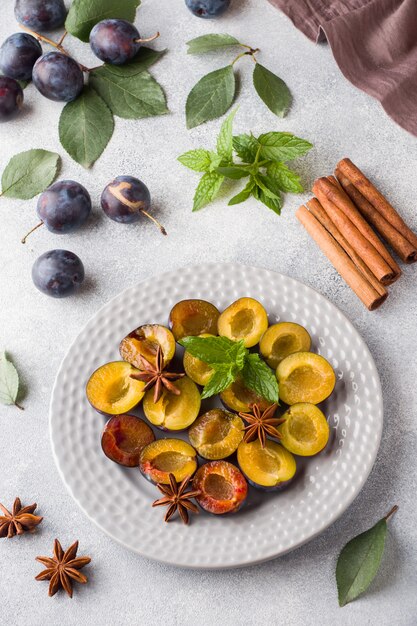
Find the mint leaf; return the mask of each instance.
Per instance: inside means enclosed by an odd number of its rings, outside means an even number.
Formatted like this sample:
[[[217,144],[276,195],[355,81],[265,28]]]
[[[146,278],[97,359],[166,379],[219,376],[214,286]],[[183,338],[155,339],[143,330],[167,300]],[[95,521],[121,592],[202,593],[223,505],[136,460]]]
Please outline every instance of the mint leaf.
[[[257,139],[251,135],[245,134],[241,134],[233,137],[233,147],[235,151],[241,160],[247,163],[252,163],[256,158],[257,153],[259,146]]]
[[[257,62],[254,69],[253,76],[253,84],[259,96],[270,110],[276,115],[283,118],[289,110],[292,100],[291,92],[284,81],[258,62]]]
[[[207,172],[201,178],[195,192],[193,206],[193,211],[199,210],[214,199],[218,193],[221,186],[225,178],[216,172]]]
[[[244,169],[238,165],[231,165],[229,166],[217,167],[216,171],[223,176],[227,178],[237,180],[249,176],[250,172],[246,169]]]
[[[243,190],[229,200],[228,205],[230,206],[238,204],[243,202],[247,200],[252,194],[254,187],[255,189],[256,183],[253,181],[252,177],[251,179]]]
[[[210,158],[210,164],[209,171],[212,172],[216,170],[218,166],[220,166],[222,159],[221,155],[220,155],[213,151],[209,152]]]
[[[267,166],[267,174],[269,178],[273,180],[278,188],[284,192],[295,193],[302,193],[304,190],[300,182],[300,177],[283,163],[277,162],[273,162]]]
[[[240,370],[243,366],[247,350],[244,345],[243,341],[235,342],[225,337],[206,337],[190,336],[182,338],[179,342],[191,355],[201,360],[210,365],[217,365],[219,364],[236,365]]]
[[[279,401],[278,384],[274,371],[260,358],[259,353],[249,353],[246,357],[244,365],[241,374],[242,377],[246,386],[270,402],[275,403]]]
[[[188,96],[186,104],[186,121],[188,130],[210,120],[215,119],[223,115],[230,107],[234,98],[236,85],[234,72],[232,65],[214,71],[204,76],[192,89]]]
[[[291,133],[281,132],[270,132],[259,136],[258,141],[261,145],[261,157],[275,161],[284,161],[291,160],[303,155],[313,147],[312,144],[305,140],[297,137]]]
[[[121,77],[129,78],[146,70],[154,64],[165,54],[166,50],[159,51],[142,46],[136,56],[129,63],[122,65],[115,65],[105,64],[106,69],[110,72]]]
[[[178,157],[178,161],[188,168],[198,172],[209,172],[212,162],[211,153],[207,150],[199,149],[189,151]]]
[[[5,351],[4,353],[0,353],[0,403],[6,405],[16,405],[16,401],[19,388],[19,377],[16,369],[12,363],[7,359]]]
[[[267,193],[260,187],[256,184],[252,192],[252,193],[255,198],[264,204],[269,208],[279,215],[281,214],[282,205],[282,201],[281,197],[271,193],[268,189]],[[265,190],[266,186],[262,183],[261,183]]]
[[[336,570],[336,578],[338,591],[339,605],[343,606],[355,599],[367,589],[377,573],[381,562],[384,551],[387,528],[387,521],[398,508],[395,506],[387,515],[379,521],[371,528],[349,541],[342,550],[338,559]]]
[[[74,36],[85,42],[89,42],[89,36],[92,29],[96,24],[104,19],[111,18],[122,18],[134,23],[137,8],[140,4],[140,0],[102,0],[72,0],[65,23],[66,30]]]
[[[102,98],[91,88],[86,86],[81,94],[75,101],[67,103],[62,110],[59,123],[59,135],[62,146],[76,162],[87,168],[91,167],[103,152],[112,136],[114,128],[114,122],[112,113]]]
[[[213,374],[209,382],[204,387],[201,396],[202,399],[208,398],[212,396],[220,393],[228,387],[235,381],[237,374],[236,368],[232,365],[217,365]]]
[[[220,50],[224,48],[232,47],[240,45],[240,42],[234,37],[227,34],[208,34],[193,39],[187,42],[188,49],[187,54],[200,54]]]
[[[41,149],[34,149],[19,153],[12,157],[4,170],[1,181],[2,185],[2,190],[0,195],[13,198],[26,199],[30,199],[45,190],[54,180],[58,172],[60,164],[60,156],[56,153]]]
[[[89,83],[105,101],[114,115],[128,119],[137,119],[164,114],[168,112],[164,93],[158,82],[146,71],[142,71],[127,78],[119,73],[115,73],[112,66],[104,65],[90,73]]]
[[[274,186],[273,181],[266,176],[261,174],[258,174],[253,177],[253,179],[257,185],[264,193],[268,198],[276,199],[280,197],[279,190],[275,189]]]
[[[217,140],[217,153],[229,163],[233,163],[233,121],[235,116],[238,109],[231,112],[224,122],[222,124]]]

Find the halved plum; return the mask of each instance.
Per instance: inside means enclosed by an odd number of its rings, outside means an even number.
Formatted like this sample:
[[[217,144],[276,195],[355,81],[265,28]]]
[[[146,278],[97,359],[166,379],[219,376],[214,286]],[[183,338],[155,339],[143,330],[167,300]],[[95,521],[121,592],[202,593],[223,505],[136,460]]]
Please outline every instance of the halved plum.
[[[252,347],[257,344],[268,327],[268,319],[266,311],[262,304],[253,298],[244,297],[237,300],[224,310],[218,320],[218,335],[226,337],[234,341],[243,340],[246,347]]]
[[[197,336],[207,333],[213,335],[217,335],[217,322],[220,314],[217,308],[212,304],[204,300],[193,299],[183,300],[174,305],[169,316],[169,325],[176,340],[178,341],[184,337],[189,336]]]
[[[136,367],[141,368],[140,356],[142,356],[154,366],[156,360],[157,347],[160,346],[162,351],[165,366],[167,366],[174,356],[176,346],[174,337],[170,330],[164,326],[157,324],[148,324],[139,327],[130,333],[121,341],[119,349],[122,358]]]
[[[268,328],[262,337],[260,343],[260,352],[271,368],[276,369],[279,363],[290,354],[301,351],[308,352],[311,346],[311,339],[309,334],[303,326],[292,322],[283,322],[272,325]]]
[[[149,480],[155,483],[170,484],[169,473],[173,474],[178,484],[185,478],[194,474],[197,468],[197,454],[195,449],[188,443],[179,439],[169,439],[167,438],[154,441],[145,447],[140,454],[139,464],[139,468],[142,474]]]
[[[268,402],[267,400],[245,386],[242,380],[238,378],[226,389],[220,393],[220,398],[225,408],[239,413],[240,412],[246,413],[250,412],[251,408],[254,404],[258,404],[261,410],[264,410],[273,404],[272,402]]]
[[[286,357],[277,367],[276,374],[278,381],[281,400],[287,404],[292,405],[299,403],[308,403],[317,404],[325,400],[332,393],[335,386],[336,380],[335,374],[329,362],[323,357],[314,353],[308,352],[297,352]]]
[[[191,443],[201,457],[211,460],[219,460],[227,457],[234,453],[242,440],[244,435],[244,424],[240,417],[235,414],[217,408],[209,411],[199,416],[189,430],[188,434]]]
[[[99,412],[111,415],[118,415],[129,412],[143,399],[145,383],[131,378],[131,374],[137,371],[132,365],[124,361],[114,361],[106,364],[98,368],[91,376],[87,383],[86,390],[87,398],[93,407]]]
[[[206,363],[200,359],[191,355],[192,354],[185,349],[183,360],[184,369],[188,377],[197,384],[204,386],[208,383],[214,372],[214,370]],[[200,336],[203,337],[214,337],[212,335],[205,333]]]
[[[237,452],[238,463],[243,473],[253,486],[265,490],[272,490],[281,489],[285,487],[290,483],[296,472],[296,463],[292,454],[281,445],[268,439],[263,449],[259,440],[248,443],[242,442],[239,446]]]
[[[319,408],[313,404],[307,403],[298,403],[293,405],[286,411],[282,417],[286,421],[277,428],[283,438],[279,442],[288,450],[292,453],[301,456],[312,456],[318,454],[327,444],[329,437],[329,426],[325,416]]]
[[[203,509],[210,513],[218,515],[237,512],[244,502],[247,496],[248,488],[246,479],[237,467],[226,461],[212,461],[201,466],[198,470],[193,481],[193,489],[199,491],[200,495],[196,496],[196,500]]]
[[[133,415],[125,414],[111,417],[104,427],[101,440],[102,448],[106,456],[118,464],[128,467],[137,467],[139,463],[140,454],[143,448],[155,440],[155,436],[151,428],[141,419]]]
[[[154,390],[152,389],[146,392],[143,402],[143,409],[146,417],[152,424],[164,430],[182,430],[188,428],[196,419],[200,410],[201,402],[200,393],[195,383],[189,377],[185,377],[175,381],[175,385],[181,394],[176,395],[164,388],[161,396],[157,403],[154,402]]]

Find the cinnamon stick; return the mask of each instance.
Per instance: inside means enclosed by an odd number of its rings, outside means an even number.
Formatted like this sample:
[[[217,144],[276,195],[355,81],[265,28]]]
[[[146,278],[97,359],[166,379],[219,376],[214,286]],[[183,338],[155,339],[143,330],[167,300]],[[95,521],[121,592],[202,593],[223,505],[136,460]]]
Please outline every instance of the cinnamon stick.
[[[383,238],[392,248],[404,263],[412,263],[417,261],[417,246],[415,246],[407,239],[395,228],[386,219],[362,194],[348,178],[336,167],[336,175],[343,188],[357,207],[361,213],[368,221],[380,234]]]
[[[329,197],[327,191],[330,186],[330,192],[341,192],[325,178],[316,180],[313,186],[313,191],[328,215],[344,238],[348,240],[356,252],[362,259],[379,281],[384,285],[389,284],[397,277],[395,273],[378,251],[349,218]]]
[[[387,295],[387,292],[385,288],[377,279],[350,244],[343,236],[336,227],[334,223],[329,217],[317,199],[314,198],[306,203],[307,207],[314,216],[334,238],[349,256],[368,281],[380,295]]]
[[[417,247],[417,236],[407,225],[394,208],[361,171],[350,159],[344,158],[338,163],[337,167],[343,175],[347,177],[362,194],[387,221],[414,246]]]
[[[395,260],[364,218],[340,185],[325,178],[318,179],[313,187],[313,192],[317,194],[315,187],[320,189],[349,219],[377,251],[391,269],[393,274],[392,278],[385,281],[385,285],[391,283],[398,279],[401,274],[401,270]],[[368,260],[364,259],[365,263]]]
[[[348,255],[334,238],[322,225],[310,211],[303,205],[297,211],[296,216],[319,246],[322,251],[331,262],[335,268],[346,282],[369,310],[374,310],[380,306],[387,297],[387,293],[381,295],[368,281],[356,266]]]

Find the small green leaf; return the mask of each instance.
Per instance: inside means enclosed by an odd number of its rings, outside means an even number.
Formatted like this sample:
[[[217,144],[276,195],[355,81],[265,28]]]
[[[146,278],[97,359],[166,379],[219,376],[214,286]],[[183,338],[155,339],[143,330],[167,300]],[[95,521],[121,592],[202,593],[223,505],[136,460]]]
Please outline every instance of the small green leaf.
[[[279,399],[278,383],[274,372],[260,357],[258,353],[249,353],[246,357],[244,366],[241,372],[242,377],[246,386],[264,398],[269,402],[276,403]]]
[[[336,569],[336,578],[338,591],[339,605],[343,606],[355,599],[367,589],[377,573],[381,562],[384,551],[387,528],[387,519],[398,509],[395,506],[386,517],[377,522],[373,527],[354,538],[346,544],[339,556]]]
[[[199,149],[189,151],[178,157],[178,161],[188,168],[198,172],[209,172],[212,162],[211,153],[207,150]]]
[[[289,110],[292,100],[291,94],[285,82],[257,61],[254,69],[253,76],[253,84],[259,96],[270,110],[276,115],[283,118]]]
[[[297,137],[291,133],[281,132],[270,132],[259,136],[258,141],[261,145],[261,157],[275,161],[285,161],[294,159],[305,154],[313,147],[312,144],[305,140]]]
[[[255,161],[257,153],[259,146],[257,139],[251,135],[245,134],[241,134],[243,135],[233,136],[233,147],[235,151],[241,160],[247,163],[252,163]]]
[[[282,200],[280,196],[271,195],[271,193],[266,194],[263,189],[256,184],[252,192],[253,196],[258,200],[264,204],[269,208],[279,215],[281,214],[282,204]]]
[[[245,201],[251,196],[256,185],[252,178],[243,190],[229,200],[228,205],[230,206],[235,205],[241,203]]]
[[[137,8],[140,4],[142,0],[72,0],[65,23],[66,30],[74,36],[85,42],[89,42],[89,36],[92,29],[96,24],[104,19],[111,18],[121,18],[134,23]]]
[[[302,193],[304,190],[300,182],[300,177],[283,163],[277,162],[273,162],[267,165],[267,174],[269,178],[273,179],[277,187],[284,192],[295,193]]]
[[[247,352],[243,342],[235,342],[225,337],[206,337],[190,336],[182,338],[179,342],[191,355],[211,365],[226,364],[231,364],[235,365],[239,368],[243,367],[244,359]]]
[[[213,374],[209,382],[204,387],[201,396],[202,400],[208,398],[220,393],[232,384],[235,380],[238,373],[233,365],[217,365]]]
[[[197,211],[210,202],[216,197],[225,178],[216,172],[207,172],[202,177],[196,189],[194,197],[193,207],[193,211]]]
[[[61,143],[70,156],[78,163],[87,168],[91,167],[105,149],[113,133],[114,127],[113,115],[103,99],[91,87],[85,87],[82,93],[76,100],[65,105],[61,113],[59,125],[59,135]]]
[[[217,172],[227,178],[237,180],[246,177],[250,175],[249,171],[238,166],[237,164],[232,166],[218,167],[216,170]]]
[[[231,112],[224,122],[222,124],[217,140],[217,151],[219,155],[229,163],[233,163],[233,121],[235,116],[238,109],[237,108]]]
[[[53,181],[57,175],[60,163],[60,156],[56,153],[41,149],[34,149],[17,154],[11,158],[4,171],[2,177],[2,191],[0,195],[8,197],[23,199],[28,199],[32,198],[46,189]]]
[[[223,115],[231,106],[234,98],[236,85],[234,72],[232,65],[214,71],[204,76],[200,80],[192,89],[188,96],[186,104],[186,114],[187,128],[190,129],[199,125],[209,120],[215,119]]]
[[[234,37],[227,34],[208,34],[193,39],[187,42],[188,49],[187,54],[200,54],[220,50],[223,48],[232,47],[240,45],[239,41]]]
[[[115,72],[105,65],[90,73],[89,83],[105,101],[114,115],[128,119],[137,119],[164,114],[168,112],[164,93],[158,82],[146,71],[142,71],[127,78]]]
[[[276,190],[268,177],[260,174],[256,174],[253,178],[258,187],[262,190],[267,197],[274,199],[276,199],[280,197],[279,191]]]
[[[219,167],[222,162],[222,156],[213,151],[210,151],[210,164],[209,171],[212,172],[216,171],[217,167]]]
[[[159,51],[142,46],[133,60],[126,64],[122,65],[115,65],[105,64],[106,69],[110,72],[121,77],[128,78],[146,70],[154,64],[165,54],[166,50]]]
[[[16,405],[16,401],[19,388],[19,377],[16,369],[12,363],[7,358],[5,352],[0,354],[0,403],[6,405]]]

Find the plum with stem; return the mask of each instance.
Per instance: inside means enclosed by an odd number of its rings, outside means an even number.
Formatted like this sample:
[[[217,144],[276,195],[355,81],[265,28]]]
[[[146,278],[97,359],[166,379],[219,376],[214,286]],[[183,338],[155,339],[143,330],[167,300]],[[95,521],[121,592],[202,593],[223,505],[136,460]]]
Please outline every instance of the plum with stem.
[[[142,43],[151,41],[159,37],[159,32],[152,37],[145,39],[141,39],[139,32],[134,25],[126,20],[120,19],[105,19],[95,25],[90,34],[90,44],[93,52],[98,58],[106,63],[117,65],[121,65],[126,63],[134,58],[141,47]]]

